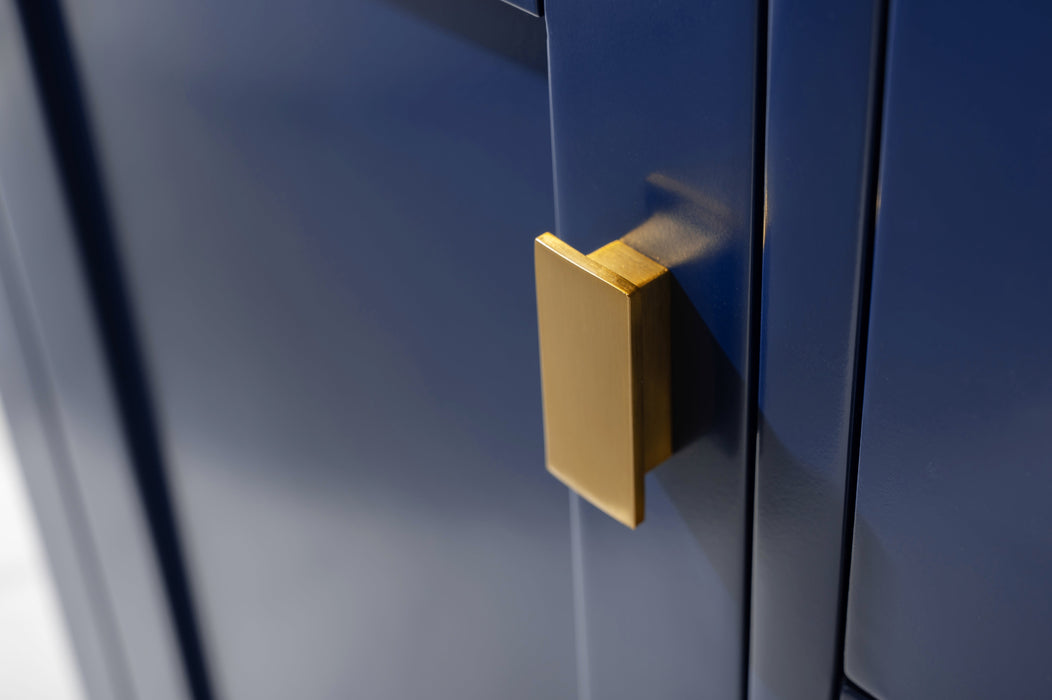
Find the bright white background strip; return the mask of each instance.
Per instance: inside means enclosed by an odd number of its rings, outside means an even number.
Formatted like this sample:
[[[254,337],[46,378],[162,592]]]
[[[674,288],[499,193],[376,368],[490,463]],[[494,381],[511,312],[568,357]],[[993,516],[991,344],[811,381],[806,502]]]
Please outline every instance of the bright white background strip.
[[[75,664],[36,524],[11,440],[6,416],[0,405],[0,698],[23,700],[79,700],[83,698]]]

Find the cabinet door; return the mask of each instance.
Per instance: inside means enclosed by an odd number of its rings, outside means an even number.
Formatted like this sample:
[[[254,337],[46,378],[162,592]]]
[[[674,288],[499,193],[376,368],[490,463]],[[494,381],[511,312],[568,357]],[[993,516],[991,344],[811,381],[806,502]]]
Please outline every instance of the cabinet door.
[[[102,192],[136,330],[197,618],[216,696],[230,700],[309,698],[569,698],[576,692],[567,495],[544,473],[531,239],[554,224],[543,22],[497,1],[197,2],[156,0],[142,3],[62,3],[62,9],[94,142]]]
[[[1052,329],[1048,309],[1052,293],[1052,239],[1049,235],[1047,199],[1052,183],[1052,79],[1049,74],[1051,11],[1044,3],[891,3],[886,101],[852,565],[850,574],[845,667],[849,679],[880,698],[1045,697],[1052,683],[1047,651],[1052,647],[1052,508],[1052,430]]]
[[[190,684],[165,683],[172,698],[243,700],[348,697],[375,699],[739,698],[745,693],[756,362],[754,277],[762,219],[763,80],[766,45],[762,3],[661,0],[651,3],[551,1],[542,20],[494,0],[405,0],[89,3],[21,3],[66,200],[20,201],[10,236],[21,245],[39,229],[61,241],[90,288],[76,318],[99,333],[110,374],[92,365],[99,386],[111,388],[122,422],[99,442],[132,444],[121,473],[135,472],[146,521],[125,529],[156,547],[157,585],[139,584],[174,627],[165,658],[182,656]],[[647,521],[632,532],[576,499],[544,471],[532,240],[548,229],[585,251],[619,238],[670,267],[673,277],[673,457],[648,477]],[[142,647],[118,629],[111,644],[136,677],[151,678]],[[106,580],[101,593],[126,617],[135,608]],[[64,204],[71,220],[49,225]],[[19,173],[0,158],[5,182]],[[51,283],[35,273],[36,293]]]

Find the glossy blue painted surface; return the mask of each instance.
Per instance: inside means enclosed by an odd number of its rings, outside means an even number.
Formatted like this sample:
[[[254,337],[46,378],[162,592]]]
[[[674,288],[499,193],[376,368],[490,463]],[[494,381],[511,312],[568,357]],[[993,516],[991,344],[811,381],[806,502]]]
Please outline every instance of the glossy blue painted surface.
[[[757,90],[759,11],[754,3],[661,0],[643,3],[552,0],[546,4],[557,203],[556,234],[584,251],[621,238],[669,266],[678,284],[674,299],[673,374],[676,455],[647,476],[646,521],[634,532],[624,528],[585,503],[573,502],[580,676],[583,698],[697,697],[734,698],[744,694],[747,527],[752,443],[749,433],[751,266],[755,249]]]
[[[766,159],[766,216],[763,256],[758,445],[756,485],[750,674],[749,695],[753,699],[808,700],[836,697],[840,692],[840,599],[846,492],[849,483],[857,344],[867,235],[871,235],[873,198],[874,121],[880,108],[877,94],[882,36],[882,2],[845,3],[834,0],[775,1],[770,7]]]
[[[858,488],[845,658],[847,676],[878,698],[1045,697],[1052,685],[1049,651],[1052,646],[1052,470],[1048,456],[1052,450],[1052,325],[1048,324],[1052,261],[1047,200],[1052,184],[1052,78],[1049,73],[1052,8],[1042,3],[891,3],[888,79]]]
[[[437,4],[403,1],[212,3],[172,1],[123,6],[65,3],[153,390],[163,445],[217,695],[227,700],[306,697],[421,698],[570,698],[575,692],[571,565],[565,493],[544,471],[531,248],[534,235],[552,227],[553,212],[543,23],[493,0]]]

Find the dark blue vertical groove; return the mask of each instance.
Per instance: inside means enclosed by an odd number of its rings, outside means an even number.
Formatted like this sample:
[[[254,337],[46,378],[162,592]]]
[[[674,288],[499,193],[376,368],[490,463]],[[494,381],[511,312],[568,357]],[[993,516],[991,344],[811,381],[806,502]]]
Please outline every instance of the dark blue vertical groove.
[[[876,5],[877,18],[874,24],[873,61],[874,68],[872,106],[873,113],[868,144],[869,157],[864,205],[865,216],[860,265],[860,287],[856,344],[855,377],[852,392],[852,409],[847,476],[845,485],[839,596],[838,605],[837,636],[834,683],[834,695],[842,680],[845,686],[852,685],[844,677],[843,651],[845,642],[848,593],[856,502],[856,492],[860,446],[865,373],[876,222],[878,212],[880,163],[886,68],[888,16],[890,0],[885,0]]]
[[[754,141],[753,164],[753,197],[752,236],[750,270],[748,383],[746,435],[750,441],[746,467],[744,540],[745,544],[742,643],[742,698],[749,698],[751,614],[755,481],[758,448],[759,386],[762,290],[763,245],[766,221],[765,211],[766,193],[765,166],[767,99],[769,0],[758,0],[756,13],[757,21],[755,72]]]
[[[19,11],[54,153],[57,161],[94,312],[101,335],[110,380],[116,395],[121,424],[133,464],[135,477],[164,584],[167,600],[190,693],[195,700],[210,700],[214,698],[199,630],[163,461],[151,396],[128,296],[98,163],[92,144],[90,126],[65,24],[56,0],[18,0]]]

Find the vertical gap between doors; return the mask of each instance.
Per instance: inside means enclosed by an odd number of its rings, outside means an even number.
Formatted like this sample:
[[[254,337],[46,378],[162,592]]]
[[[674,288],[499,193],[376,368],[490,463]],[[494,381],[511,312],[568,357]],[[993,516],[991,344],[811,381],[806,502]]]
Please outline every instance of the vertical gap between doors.
[[[755,472],[757,459],[758,425],[759,369],[760,358],[762,270],[766,192],[765,164],[767,97],[769,0],[758,0],[757,16],[754,99],[754,120],[752,232],[750,268],[749,315],[749,351],[747,383],[747,416],[746,431],[749,441],[746,469],[744,522],[744,558],[741,669],[740,685],[743,699],[749,697],[751,609]]]
[[[844,515],[841,545],[841,566],[838,607],[837,638],[833,694],[839,693],[844,675],[844,655],[849,577],[850,573],[861,434],[863,402],[876,225],[879,202],[881,148],[886,76],[889,0],[876,3],[872,55],[871,110],[864,196],[863,240],[858,263],[860,284],[857,317],[855,371],[852,393],[851,427],[844,501]]]

